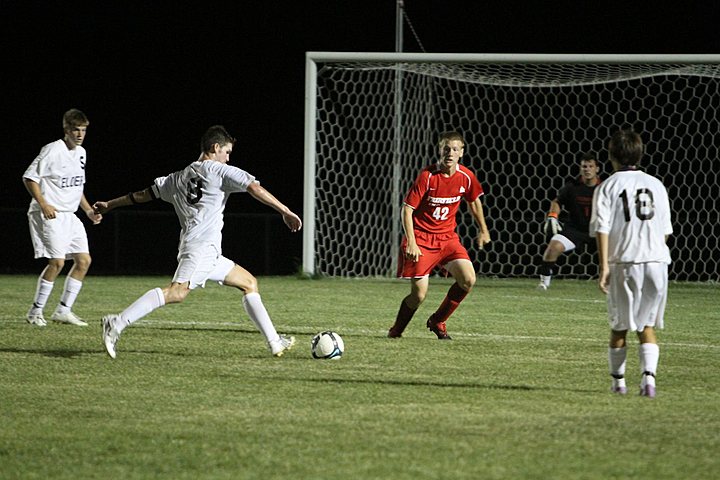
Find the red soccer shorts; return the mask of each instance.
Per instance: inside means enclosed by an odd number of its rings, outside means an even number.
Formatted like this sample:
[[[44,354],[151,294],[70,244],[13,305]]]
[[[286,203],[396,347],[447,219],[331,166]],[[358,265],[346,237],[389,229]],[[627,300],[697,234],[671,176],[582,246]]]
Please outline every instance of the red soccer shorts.
[[[470,260],[469,256],[466,249],[461,243],[457,234],[454,232],[447,234],[433,234],[416,231],[415,234],[416,241],[422,254],[416,263],[406,257],[405,252],[408,240],[404,237],[400,247],[398,267],[398,277],[403,278],[418,278],[430,275],[435,267],[439,265],[443,266],[454,260],[463,259]]]

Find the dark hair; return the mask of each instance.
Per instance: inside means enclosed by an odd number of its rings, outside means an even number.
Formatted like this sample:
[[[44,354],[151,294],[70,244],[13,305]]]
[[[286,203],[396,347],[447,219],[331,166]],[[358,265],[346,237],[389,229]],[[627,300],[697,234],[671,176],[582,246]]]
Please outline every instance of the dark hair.
[[[610,158],[615,161],[624,166],[636,166],[639,164],[643,154],[644,148],[640,135],[630,128],[618,130],[611,136],[608,147]]]
[[[201,151],[204,153],[211,153],[215,144],[218,144],[222,146],[228,144],[234,144],[237,140],[230,135],[224,127],[220,125],[216,125],[210,127],[201,138]]]
[[[588,161],[593,160],[597,164],[599,164],[598,158],[594,152],[581,152],[577,157],[577,162],[580,163],[583,161]]]
[[[85,114],[81,111],[77,109],[73,108],[64,113],[63,118],[63,130],[72,129],[78,126],[88,126],[89,122]]]

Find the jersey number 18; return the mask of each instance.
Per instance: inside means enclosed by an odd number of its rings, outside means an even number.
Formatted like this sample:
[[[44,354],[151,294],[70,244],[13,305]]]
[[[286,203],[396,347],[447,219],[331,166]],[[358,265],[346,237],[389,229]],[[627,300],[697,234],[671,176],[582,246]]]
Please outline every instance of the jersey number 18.
[[[635,198],[635,208],[634,210],[636,217],[642,221],[653,219],[655,213],[654,204],[654,198],[651,190],[645,188],[641,188],[636,191]],[[631,219],[631,214],[629,206],[627,191],[623,190],[619,197],[622,199],[625,219],[628,223]]]

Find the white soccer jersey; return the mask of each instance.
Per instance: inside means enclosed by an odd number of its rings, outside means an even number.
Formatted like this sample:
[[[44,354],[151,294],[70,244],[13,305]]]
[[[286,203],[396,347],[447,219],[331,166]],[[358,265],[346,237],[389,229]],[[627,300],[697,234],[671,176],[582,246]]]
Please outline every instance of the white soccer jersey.
[[[199,245],[213,244],[221,253],[222,229],[224,224],[223,213],[229,194],[236,192],[245,192],[256,177],[236,167],[209,160],[194,162],[184,169],[156,179],[152,188],[156,196],[173,205],[181,225],[179,255],[186,253]]]
[[[86,150],[81,146],[76,146],[74,150],[69,150],[64,141],[60,139],[44,146],[38,155],[23,174],[23,178],[31,180],[39,184],[41,192],[47,203],[55,207],[56,211],[67,212],[73,212],[77,210],[82,197],[85,179]],[[34,212],[42,210],[34,198],[30,202],[29,212]]]
[[[595,237],[597,232],[608,234],[608,260],[609,264],[659,262],[668,264],[672,261],[664,237],[672,233],[669,202],[667,191],[659,180],[639,170],[622,170],[615,173],[596,187],[593,198],[593,205],[590,226],[590,235]]]

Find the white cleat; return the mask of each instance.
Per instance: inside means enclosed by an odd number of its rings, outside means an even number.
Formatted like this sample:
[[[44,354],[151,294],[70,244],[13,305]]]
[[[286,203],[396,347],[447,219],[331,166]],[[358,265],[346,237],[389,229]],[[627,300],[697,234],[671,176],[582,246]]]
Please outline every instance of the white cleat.
[[[47,325],[47,323],[42,312],[34,313],[33,314],[31,310],[26,317],[27,322],[32,325],[39,326],[43,327]]]
[[[294,346],[295,342],[295,337],[291,336],[287,337],[280,335],[278,340],[273,341],[269,342],[269,345],[272,355],[276,357],[281,357],[285,352],[289,350]]]
[[[116,359],[116,354],[115,347],[121,333],[115,328],[115,324],[119,319],[119,315],[107,315],[102,318],[102,334],[103,340],[107,353],[112,359]]]
[[[66,313],[60,313],[56,311],[51,315],[51,320],[58,323],[62,323],[79,326],[87,326],[88,324],[78,317],[71,311],[69,311]]]
[[[546,291],[548,288],[544,283],[540,282],[537,286],[537,290],[542,291]]]

